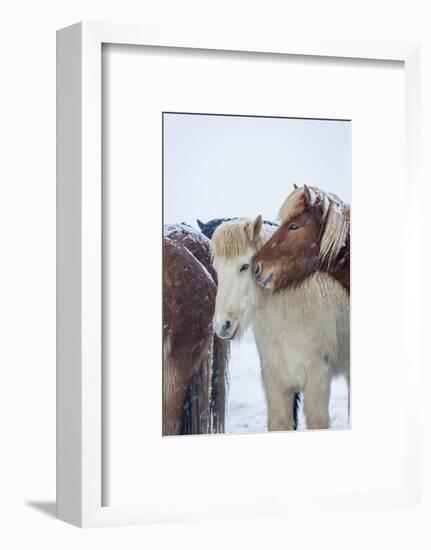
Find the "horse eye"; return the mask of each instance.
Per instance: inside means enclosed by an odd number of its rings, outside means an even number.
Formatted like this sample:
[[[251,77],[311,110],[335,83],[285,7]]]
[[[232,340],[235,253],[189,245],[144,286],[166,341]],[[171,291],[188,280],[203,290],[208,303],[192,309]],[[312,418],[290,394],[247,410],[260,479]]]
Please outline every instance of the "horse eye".
[[[290,223],[289,230],[295,230],[299,229],[299,226],[297,224],[293,223],[291,225]]]
[[[240,272],[247,270],[249,266],[249,264],[243,264],[240,269]]]

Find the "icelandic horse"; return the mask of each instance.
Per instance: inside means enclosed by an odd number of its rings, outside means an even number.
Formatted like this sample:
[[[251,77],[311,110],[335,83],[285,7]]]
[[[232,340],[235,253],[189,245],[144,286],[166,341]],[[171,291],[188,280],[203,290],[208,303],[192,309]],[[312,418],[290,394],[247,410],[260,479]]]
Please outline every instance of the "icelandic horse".
[[[218,336],[226,340],[239,339],[248,326],[252,325],[259,355],[268,410],[268,430],[290,430],[294,428],[293,407],[295,396],[299,391],[303,393],[306,424],[309,429],[328,428],[330,387],[332,376],[344,371],[349,363],[349,322],[349,298],[341,285],[332,278],[323,274],[312,275],[307,281],[284,292],[272,292],[255,284],[253,259],[270,241],[277,231],[262,224],[262,219],[259,215],[255,220],[239,219],[224,223],[215,230],[212,240],[213,256],[213,265],[217,273],[218,287],[214,320],[214,327]]]
[[[331,367],[331,372],[335,375],[341,374],[345,376],[348,387],[348,413],[350,417],[350,233],[350,205],[345,203],[334,194],[326,192],[318,188],[305,186],[300,188],[295,185],[295,188],[282,205],[279,214],[280,226],[255,256],[252,263],[255,282],[259,285],[276,293],[293,294],[304,288],[313,280],[331,280],[331,285],[338,284],[344,291],[342,298],[345,307],[336,318],[338,344],[338,359]]]
[[[195,434],[204,433],[224,433],[227,371],[229,356],[229,343],[221,340],[214,334],[212,323],[217,287],[217,279],[211,264],[211,243],[205,236],[184,224],[164,226],[163,251],[163,418],[163,435]]]

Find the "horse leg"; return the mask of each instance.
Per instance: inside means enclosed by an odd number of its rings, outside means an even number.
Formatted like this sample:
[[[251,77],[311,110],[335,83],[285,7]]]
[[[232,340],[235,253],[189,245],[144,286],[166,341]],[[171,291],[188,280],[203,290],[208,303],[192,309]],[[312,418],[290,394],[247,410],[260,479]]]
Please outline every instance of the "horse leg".
[[[325,429],[329,428],[329,409],[330,387],[330,378],[325,368],[316,368],[309,377],[304,392],[304,412],[306,420],[307,429]]]
[[[293,430],[294,428],[293,408],[294,398],[294,391],[288,391],[274,380],[268,380],[264,375],[264,384],[266,396],[268,416],[267,423],[268,431],[276,431]]]

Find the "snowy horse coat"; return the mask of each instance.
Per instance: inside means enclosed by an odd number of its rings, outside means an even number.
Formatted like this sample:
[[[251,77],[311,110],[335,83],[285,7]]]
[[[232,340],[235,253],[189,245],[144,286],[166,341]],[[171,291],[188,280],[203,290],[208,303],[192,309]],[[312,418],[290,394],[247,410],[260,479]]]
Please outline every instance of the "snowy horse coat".
[[[219,337],[229,340],[240,338],[248,326],[252,324],[260,359],[268,409],[268,430],[288,430],[293,428],[292,407],[295,392],[301,391],[304,395],[304,412],[308,428],[329,428],[329,404],[331,380],[333,376],[346,373],[349,366],[349,300],[345,289],[327,274],[319,273],[311,275],[303,285],[278,293],[273,293],[256,285],[253,279],[251,266],[253,258],[272,234],[273,229],[262,225],[262,220],[259,215],[254,221],[241,219],[222,224],[216,230],[213,237],[213,264],[219,280],[214,319],[214,328]]]
[[[212,324],[216,293],[216,276],[211,264],[211,252],[210,241],[204,236],[185,224],[164,226],[163,255],[163,416],[163,435],[170,435],[224,432],[226,381],[229,351],[229,343],[222,341],[214,334]]]

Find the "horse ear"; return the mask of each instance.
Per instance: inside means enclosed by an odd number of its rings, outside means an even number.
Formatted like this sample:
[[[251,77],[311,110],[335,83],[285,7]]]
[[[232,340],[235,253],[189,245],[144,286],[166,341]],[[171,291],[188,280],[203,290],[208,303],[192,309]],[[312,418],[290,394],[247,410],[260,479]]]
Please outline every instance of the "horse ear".
[[[203,230],[203,229],[205,226],[205,224],[198,219],[196,220],[198,225],[201,230]]]
[[[314,206],[316,198],[316,196],[313,190],[311,190],[308,186],[304,185],[304,204],[305,208]]]
[[[246,231],[249,238],[251,242],[255,242],[259,235],[262,227],[262,216],[258,215],[253,222],[250,222],[246,227]]]
[[[262,226],[263,223],[262,216],[259,214],[256,218],[253,223],[253,233],[254,241],[259,236]]]
[[[297,187],[296,183],[293,183],[293,186],[295,190],[298,189],[298,185]]]

